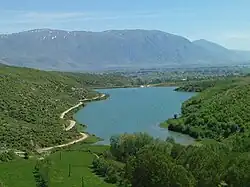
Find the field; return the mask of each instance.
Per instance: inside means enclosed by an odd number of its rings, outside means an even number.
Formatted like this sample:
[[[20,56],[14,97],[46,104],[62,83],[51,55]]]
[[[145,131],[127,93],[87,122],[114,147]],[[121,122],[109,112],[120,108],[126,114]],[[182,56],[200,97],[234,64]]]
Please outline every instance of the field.
[[[90,151],[97,154],[101,153],[106,150],[107,150],[108,146],[98,146],[86,144],[82,143],[82,144],[72,146],[70,149],[66,150],[58,151],[54,153],[47,157],[51,162],[51,166],[49,169],[49,178],[51,187],[78,187],[82,186],[82,179],[85,187],[112,187],[113,185],[105,183],[101,178],[92,173],[91,165],[95,155],[89,152]],[[32,187],[36,186],[36,182],[33,174],[34,168],[36,164],[36,159],[29,158],[29,160],[19,159],[11,162],[5,163],[0,163],[0,180],[4,187]],[[69,175],[69,165],[71,167],[70,178]]]
[[[67,151],[61,153],[61,161],[60,158],[60,152],[56,153],[51,156],[52,163],[51,174],[50,172],[51,179],[50,177],[51,186],[58,187],[68,187],[70,186],[75,187],[82,186],[82,178],[84,182],[84,186],[91,187],[100,187],[98,186],[107,187],[111,187],[112,185],[106,183],[100,178],[92,173],[90,166],[94,157],[94,155],[90,153],[81,151]],[[69,167],[71,167],[70,176],[69,178]]]
[[[33,159],[27,160],[23,160],[19,159],[21,160],[16,160],[11,162],[5,163],[1,163],[0,166],[0,180],[3,184],[1,185],[4,187],[34,187],[36,184],[33,175],[32,171],[33,173],[34,166],[36,161]]]

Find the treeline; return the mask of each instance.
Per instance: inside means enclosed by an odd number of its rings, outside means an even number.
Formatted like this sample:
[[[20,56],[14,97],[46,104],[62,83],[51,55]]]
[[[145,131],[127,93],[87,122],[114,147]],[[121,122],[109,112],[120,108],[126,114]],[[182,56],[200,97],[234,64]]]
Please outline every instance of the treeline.
[[[195,138],[210,138],[215,139],[220,141],[234,134],[240,133],[244,133],[248,134],[250,125],[249,121],[250,117],[250,113],[248,112],[250,109],[250,105],[248,104],[250,101],[250,97],[249,93],[250,89],[250,77],[245,77],[241,78],[234,78],[216,82],[214,86],[205,90],[187,101],[183,103],[182,108],[181,117],[177,119],[169,119],[161,126],[166,127],[170,130],[187,134]]]
[[[2,151],[0,154],[0,163],[3,162],[8,162],[13,160],[18,156],[12,151]]]
[[[76,138],[78,135],[76,128],[66,132],[63,129],[67,122],[64,120],[58,119],[61,113],[70,107],[78,103],[84,97],[90,98],[98,94],[94,91],[89,88],[101,86],[103,87],[110,86],[117,86],[131,84],[130,80],[119,76],[109,75],[79,74],[56,72],[49,72],[25,68],[21,68],[6,66],[0,66],[0,146],[0,150],[5,150],[10,148],[20,150],[33,149],[61,144]]]
[[[217,78],[213,78],[201,80],[192,80],[182,83],[182,85],[176,88],[175,91],[192,92],[201,92],[209,88],[211,88],[215,86],[215,85],[224,84],[229,84],[233,82],[238,80],[238,78],[236,77],[221,77]]]
[[[221,143],[215,142],[200,146],[183,146],[176,143],[170,138],[165,141],[151,138],[148,134],[138,134],[115,136],[111,138],[111,145],[110,150],[93,160],[93,166],[94,170],[98,175],[105,177],[105,181],[115,184],[120,187],[150,187],[154,186],[161,187],[210,187],[229,186],[234,187],[245,186],[249,186],[250,182],[250,155],[249,150],[250,140],[240,136],[234,136]]]
[[[33,174],[35,179],[36,185],[38,187],[49,187],[50,185],[50,175],[49,177],[51,165],[52,164],[50,160],[48,159],[44,159],[46,160],[38,160],[34,168]]]

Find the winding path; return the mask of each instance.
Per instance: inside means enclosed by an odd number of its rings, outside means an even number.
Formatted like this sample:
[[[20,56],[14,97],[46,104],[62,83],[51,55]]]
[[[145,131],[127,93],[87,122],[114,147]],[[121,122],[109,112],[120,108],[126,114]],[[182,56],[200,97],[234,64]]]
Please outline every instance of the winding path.
[[[40,153],[44,152],[49,151],[55,148],[60,148],[64,147],[80,142],[84,140],[88,137],[88,134],[84,133],[80,133],[81,137],[79,139],[71,141],[71,142],[55,146],[45,148],[37,149],[37,152]]]
[[[74,109],[79,107],[80,106],[85,102],[88,101],[92,101],[103,98],[104,96],[105,98],[105,94],[100,95],[102,96],[97,96],[90,99],[85,98],[85,99],[82,100],[76,105],[63,112],[60,116],[61,119],[64,119],[64,116],[69,112]],[[75,126],[76,122],[73,120],[67,120],[71,123],[70,124],[69,126],[65,128],[65,131],[69,131],[70,130]]]
[[[80,138],[67,143],[55,146],[48,147],[44,148],[38,149],[37,150],[38,153],[42,153],[48,151],[49,151],[55,148],[60,148],[64,147],[80,142],[84,140],[88,137],[88,134],[84,133],[81,132],[80,135],[81,136]],[[64,116],[70,111],[80,106],[85,102],[88,101],[92,101],[103,98],[107,95],[103,94],[101,96],[97,96],[90,99],[84,98],[86,99],[81,100],[78,104],[68,109],[62,113],[61,112],[60,118],[63,119],[64,119]],[[71,120],[67,120],[70,122],[69,126],[65,128],[65,131],[69,131],[70,130],[75,126],[76,122],[77,121]]]

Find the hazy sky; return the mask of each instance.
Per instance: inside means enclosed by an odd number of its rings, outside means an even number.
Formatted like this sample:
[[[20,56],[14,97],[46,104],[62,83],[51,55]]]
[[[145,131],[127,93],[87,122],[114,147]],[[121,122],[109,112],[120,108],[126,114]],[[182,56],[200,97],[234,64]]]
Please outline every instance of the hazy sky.
[[[100,31],[112,29],[155,29],[164,31],[175,34],[181,35],[192,40],[201,38],[216,42],[229,48],[250,50],[250,0],[70,0],[0,0],[0,33],[9,33],[22,31],[37,28],[48,28],[72,30],[81,30]]]

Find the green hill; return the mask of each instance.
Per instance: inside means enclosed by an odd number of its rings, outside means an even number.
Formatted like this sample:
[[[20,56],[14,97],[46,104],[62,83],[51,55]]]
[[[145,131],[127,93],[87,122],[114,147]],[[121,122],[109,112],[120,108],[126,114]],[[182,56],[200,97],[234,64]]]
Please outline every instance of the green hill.
[[[1,94],[0,101],[0,140],[1,144],[0,165],[0,186],[12,187],[51,186],[65,186],[112,187],[117,186],[150,187],[155,186],[164,187],[177,186],[181,187],[240,186],[249,186],[250,177],[249,173],[250,165],[250,159],[249,150],[250,146],[249,129],[249,101],[250,77],[232,78],[210,82],[195,82],[195,88],[202,88],[202,92],[184,103],[182,109],[182,114],[180,118],[168,120],[169,129],[185,133],[198,138],[211,138],[224,141],[203,141],[199,144],[184,146],[176,143],[170,137],[166,141],[154,138],[144,133],[126,134],[118,136],[112,136],[110,140],[110,146],[96,145],[90,145],[84,141],[69,147],[52,151],[50,155],[31,155],[33,157],[19,158],[12,151],[6,152],[1,150],[13,148],[18,150],[33,149],[65,142],[78,136],[77,129],[66,132],[62,129],[67,121],[59,119],[59,114],[78,102],[83,96],[90,98],[98,94],[90,89],[91,87],[128,86],[133,84],[132,80],[112,75],[100,75],[47,72],[30,69],[1,66],[0,71]]]
[[[132,81],[126,78],[118,76],[110,75],[79,74],[55,72],[47,72],[33,69],[12,67],[1,65],[0,70],[0,150],[5,150],[11,148],[20,150],[40,148],[63,143],[75,139],[78,135],[77,130],[73,129],[67,132],[63,130],[64,126],[68,125],[66,121],[59,119],[60,113],[79,102],[83,97],[90,97],[99,94],[89,88],[98,87],[105,87],[128,86],[132,84]]]
[[[194,85],[190,84],[183,86],[184,90],[195,89],[199,88],[204,91],[184,103],[182,107],[182,116],[178,119],[171,119],[166,121],[165,125],[171,130],[188,134],[196,138],[213,138],[219,140],[226,138],[233,134],[238,133],[248,132],[250,125],[249,121],[250,117],[249,113],[250,107],[249,108],[250,97],[249,93],[250,89],[250,79],[247,75],[247,77],[237,78],[229,78],[222,80],[213,80],[209,83],[210,82],[200,82],[200,85],[195,82]]]

